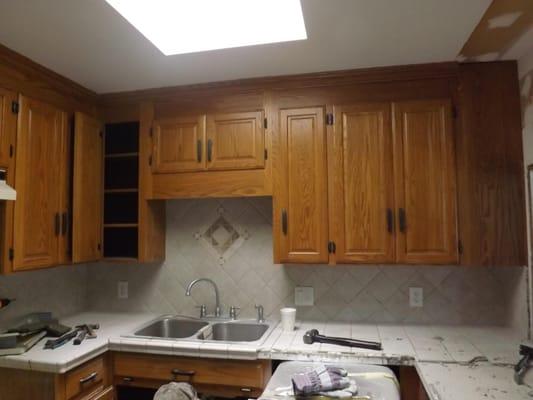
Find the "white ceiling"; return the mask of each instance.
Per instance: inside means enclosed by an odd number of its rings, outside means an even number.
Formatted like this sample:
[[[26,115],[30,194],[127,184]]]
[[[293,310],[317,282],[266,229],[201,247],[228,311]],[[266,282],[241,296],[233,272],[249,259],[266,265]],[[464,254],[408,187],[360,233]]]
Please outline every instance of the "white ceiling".
[[[447,61],[454,60],[492,0],[301,0],[309,39],[303,41],[172,56],[165,56],[103,0],[0,0],[0,43],[67,77],[96,92],[102,93],[244,78],[381,66]],[[201,25],[201,16],[195,16]],[[272,20],[272,30],[277,26]]]

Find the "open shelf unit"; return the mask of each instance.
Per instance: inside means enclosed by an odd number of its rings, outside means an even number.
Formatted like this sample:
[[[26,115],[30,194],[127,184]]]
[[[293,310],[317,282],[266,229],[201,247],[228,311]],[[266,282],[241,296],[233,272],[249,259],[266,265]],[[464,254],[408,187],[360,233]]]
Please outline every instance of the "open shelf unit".
[[[138,258],[138,247],[139,201],[138,197],[139,187],[139,122],[107,123],[105,130],[105,160],[104,183],[104,260],[134,260]]]

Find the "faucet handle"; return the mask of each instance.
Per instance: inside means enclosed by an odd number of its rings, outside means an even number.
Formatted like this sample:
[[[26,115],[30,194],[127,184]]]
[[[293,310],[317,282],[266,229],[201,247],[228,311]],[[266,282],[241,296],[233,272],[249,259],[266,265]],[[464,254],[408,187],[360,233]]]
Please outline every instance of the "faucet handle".
[[[238,310],[240,310],[240,307],[232,306],[231,306],[229,310],[229,315],[231,319],[235,319],[237,318]]]
[[[199,306],[195,306],[195,307],[200,309],[200,318],[205,318],[207,315],[207,309],[206,305],[203,304]]]
[[[261,323],[264,322],[264,309],[262,305],[257,305],[256,303],[255,307],[257,310],[257,322]]]

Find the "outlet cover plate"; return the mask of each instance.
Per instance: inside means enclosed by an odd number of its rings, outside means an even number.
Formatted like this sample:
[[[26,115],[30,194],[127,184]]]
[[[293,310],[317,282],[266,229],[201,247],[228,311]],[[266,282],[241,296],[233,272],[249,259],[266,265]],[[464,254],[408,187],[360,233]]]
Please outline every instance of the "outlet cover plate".
[[[119,281],[117,287],[117,294],[119,299],[128,299],[129,295],[129,288],[128,281]]]
[[[298,306],[313,306],[314,304],[314,288],[312,287],[295,287],[295,305]]]
[[[415,308],[419,308],[423,307],[423,301],[424,303],[423,294],[423,288],[417,287],[410,287],[409,290],[409,303],[410,307]]]

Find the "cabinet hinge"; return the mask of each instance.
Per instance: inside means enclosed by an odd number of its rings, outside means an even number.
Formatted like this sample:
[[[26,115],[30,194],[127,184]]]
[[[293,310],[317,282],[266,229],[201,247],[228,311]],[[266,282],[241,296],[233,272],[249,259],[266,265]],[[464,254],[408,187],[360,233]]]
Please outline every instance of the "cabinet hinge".
[[[327,115],[326,113],[326,125],[334,125],[334,117],[332,113],[328,113]]]
[[[13,114],[18,114],[19,112],[19,103],[16,101],[12,101],[11,108]]]
[[[264,149],[264,160],[267,160],[268,158],[268,150],[266,149]]]
[[[268,127],[268,122],[267,118],[264,118],[264,128],[267,129]]]
[[[152,166],[152,155],[150,155],[149,158],[148,163],[149,161],[149,166]]]
[[[461,240],[458,240],[458,244],[457,245],[458,252],[461,256],[463,253],[463,245]]]
[[[9,260],[12,261],[14,260],[14,250],[13,248],[9,248]]]
[[[453,106],[452,109],[452,116],[455,120],[458,116],[458,111],[456,106]]]
[[[336,252],[336,246],[335,242],[331,241],[329,241],[328,244],[328,253],[333,254]]]
[[[9,157],[12,158],[14,154],[14,146],[11,144],[10,143],[9,150]]]

